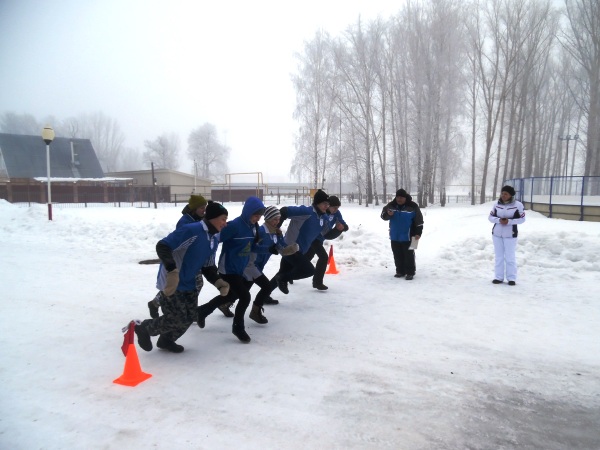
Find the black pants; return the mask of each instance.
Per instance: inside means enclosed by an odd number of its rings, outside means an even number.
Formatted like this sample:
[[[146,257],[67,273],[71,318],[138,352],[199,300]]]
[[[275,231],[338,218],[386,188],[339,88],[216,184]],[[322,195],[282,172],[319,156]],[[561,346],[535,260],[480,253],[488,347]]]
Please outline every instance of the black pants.
[[[326,270],[328,261],[328,254],[324,248],[323,241],[317,239],[312,242],[311,246],[305,255],[308,261],[312,261],[313,257],[316,255],[319,257],[315,266],[315,272],[313,278],[313,285],[322,284]]]
[[[230,287],[228,294],[225,296],[218,295],[198,308],[198,314],[206,317],[213,313],[216,308],[224,304],[233,303],[239,299],[234,315],[234,323],[243,325],[245,312],[251,300],[250,289],[254,282],[246,280],[243,276],[234,274],[221,274],[220,277],[229,283]]]
[[[307,278],[313,276],[315,272],[315,268],[305,254],[301,254],[298,252],[288,256],[283,256],[281,259],[279,274],[281,281],[288,282],[292,280],[297,280]]]
[[[253,280],[253,283],[260,287],[260,291],[256,295],[254,303],[261,307],[264,305],[264,301],[269,298],[271,293],[273,289],[269,280],[263,273],[259,277]]]
[[[234,320],[233,318],[234,325],[243,326],[245,313],[250,303],[251,299],[250,289],[253,283],[253,282],[245,279],[242,275],[232,274],[221,274],[222,278],[230,284],[230,291],[227,297],[232,302],[238,299],[234,314]]]
[[[414,275],[416,270],[415,255],[414,249],[409,251],[410,241],[395,241],[391,240],[391,245],[397,274],[404,275]]]

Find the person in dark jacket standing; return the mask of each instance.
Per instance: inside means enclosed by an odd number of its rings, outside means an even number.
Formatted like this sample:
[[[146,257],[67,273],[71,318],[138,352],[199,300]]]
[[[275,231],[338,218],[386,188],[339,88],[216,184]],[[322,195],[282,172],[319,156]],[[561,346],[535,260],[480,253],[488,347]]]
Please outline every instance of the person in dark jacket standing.
[[[516,253],[518,230],[517,225],[521,224],[525,222],[525,214],[523,204],[515,199],[515,191],[513,187],[509,185],[502,187],[500,197],[498,201],[493,207],[488,217],[489,221],[494,224],[492,231],[495,254],[495,277],[491,282],[495,284],[502,284],[505,278],[505,274],[509,285],[513,286],[516,285],[517,272]]]
[[[421,211],[418,205],[412,201],[412,197],[403,189],[399,189],[394,200],[384,206],[381,214],[381,218],[389,222],[389,233],[396,271],[395,277],[408,280],[412,280],[416,271],[415,255],[414,250],[410,248],[412,238],[419,240],[422,234],[424,221]]]
[[[192,194],[187,203],[181,212],[182,216],[178,221],[175,228],[177,229],[184,225],[200,221],[204,216],[208,202],[202,195],[196,195]],[[152,300],[148,302],[149,313],[152,318],[158,318],[160,303],[164,296],[163,291],[159,291]],[[198,296],[203,286],[203,279],[202,274],[200,271],[196,277],[196,288]],[[211,264],[214,265],[214,260]]]

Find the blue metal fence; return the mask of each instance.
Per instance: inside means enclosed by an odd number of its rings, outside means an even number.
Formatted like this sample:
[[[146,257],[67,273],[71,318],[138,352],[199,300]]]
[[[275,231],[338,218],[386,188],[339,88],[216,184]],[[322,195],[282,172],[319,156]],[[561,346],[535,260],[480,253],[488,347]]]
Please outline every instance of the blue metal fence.
[[[549,217],[554,217],[575,220],[585,220],[600,221],[600,176],[557,176],[553,177],[540,177],[507,179],[504,184],[512,185],[515,189],[517,199],[525,204],[528,208],[545,214]]]

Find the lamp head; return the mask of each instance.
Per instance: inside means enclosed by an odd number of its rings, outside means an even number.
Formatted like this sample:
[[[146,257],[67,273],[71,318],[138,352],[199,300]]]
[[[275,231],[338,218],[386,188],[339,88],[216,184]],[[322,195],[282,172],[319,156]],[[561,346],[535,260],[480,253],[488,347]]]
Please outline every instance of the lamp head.
[[[42,138],[47,145],[48,145],[53,141],[55,137],[55,133],[53,129],[48,125],[47,124],[42,131]]]

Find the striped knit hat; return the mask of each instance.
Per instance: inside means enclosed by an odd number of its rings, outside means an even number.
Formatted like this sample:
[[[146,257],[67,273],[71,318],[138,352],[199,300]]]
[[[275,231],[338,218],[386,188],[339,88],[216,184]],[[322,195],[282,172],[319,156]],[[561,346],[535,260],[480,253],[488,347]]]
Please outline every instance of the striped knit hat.
[[[277,207],[273,206],[268,206],[270,207],[267,207],[264,213],[264,220],[266,221],[276,217],[280,217],[281,215],[280,211]]]

